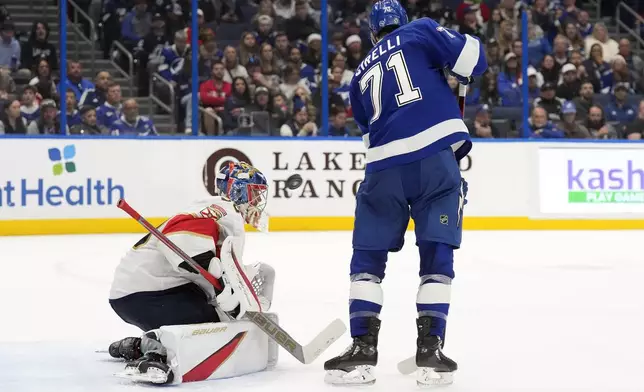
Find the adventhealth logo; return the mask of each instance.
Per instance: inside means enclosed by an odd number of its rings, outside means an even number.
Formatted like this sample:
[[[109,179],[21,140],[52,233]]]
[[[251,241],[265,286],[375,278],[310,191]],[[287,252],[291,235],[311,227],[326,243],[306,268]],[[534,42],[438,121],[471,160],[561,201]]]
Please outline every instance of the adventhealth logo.
[[[50,148],[48,151],[49,159],[54,162],[53,169],[53,174],[56,176],[61,175],[65,171],[69,173],[73,173],[76,172],[76,164],[71,160],[75,157],[76,153],[75,145],[68,145],[63,148],[61,156],[61,150],[57,148]]]
[[[112,177],[102,178],[96,178],[91,174],[92,161],[86,162],[82,167],[87,171],[83,174],[77,171],[77,150],[75,145],[67,145],[62,148],[52,147],[47,150],[49,162],[54,164],[47,168],[47,176],[43,178],[32,176],[6,180],[0,178],[0,208],[13,207],[43,207],[109,205],[115,204],[119,199],[125,197],[124,185],[116,183]],[[44,150],[40,154],[45,154]]]
[[[596,168],[576,165],[572,160],[567,160],[568,203],[644,203],[644,168],[638,166],[631,160],[625,160],[622,165],[614,164],[608,167]]]

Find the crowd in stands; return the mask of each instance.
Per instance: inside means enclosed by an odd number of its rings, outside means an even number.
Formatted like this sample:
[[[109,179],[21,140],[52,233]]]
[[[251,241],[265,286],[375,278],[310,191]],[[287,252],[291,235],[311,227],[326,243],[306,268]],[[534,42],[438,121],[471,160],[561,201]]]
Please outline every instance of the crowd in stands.
[[[191,58],[191,0],[102,0],[100,9],[91,1],[81,2],[100,28],[99,41],[105,56],[128,68],[120,51],[112,51],[115,40],[133,54],[138,96],[154,95],[174,109],[179,132],[192,133],[192,99],[199,99],[200,133],[208,135],[337,136],[352,136],[360,134],[354,124],[347,90],[355,69],[371,47],[367,23],[369,0],[328,0],[328,48],[322,48],[321,0],[198,0],[198,59]],[[578,0],[490,0],[402,0],[411,20],[429,16],[448,28],[478,37],[484,44],[490,70],[468,87],[466,121],[472,137],[517,137],[522,131],[523,82],[528,84],[530,115],[527,126],[531,138],[641,139],[644,134],[644,106],[640,94],[644,93],[644,61],[633,51],[629,39],[613,40],[604,21],[592,21]],[[15,38],[15,27],[6,10],[0,10],[0,96],[3,100],[0,133],[59,133],[59,64],[57,48],[48,42],[49,28],[45,22],[36,21],[27,37]],[[72,134],[157,135],[156,128],[149,118],[139,115],[137,101],[121,97],[121,88],[107,71],[99,71],[92,82],[82,77],[81,63],[70,59],[67,64],[66,132]],[[321,129],[321,59],[323,50],[328,51],[328,94],[330,114],[328,130]],[[521,11],[526,9],[528,18],[527,74],[523,76]],[[192,97],[192,61],[196,60],[199,79],[198,97]],[[456,95],[457,79],[447,78]]]

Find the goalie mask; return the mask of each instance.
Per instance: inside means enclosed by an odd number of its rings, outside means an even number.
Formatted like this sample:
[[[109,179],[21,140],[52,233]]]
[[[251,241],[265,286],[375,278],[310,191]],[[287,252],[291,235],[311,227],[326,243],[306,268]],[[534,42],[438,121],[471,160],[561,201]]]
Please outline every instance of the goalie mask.
[[[264,211],[267,201],[267,196],[268,186],[265,176],[258,170],[246,162],[230,162],[217,173],[216,181],[216,185],[219,195],[233,203],[244,218],[245,222],[264,232],[267,228],[267,217]]]

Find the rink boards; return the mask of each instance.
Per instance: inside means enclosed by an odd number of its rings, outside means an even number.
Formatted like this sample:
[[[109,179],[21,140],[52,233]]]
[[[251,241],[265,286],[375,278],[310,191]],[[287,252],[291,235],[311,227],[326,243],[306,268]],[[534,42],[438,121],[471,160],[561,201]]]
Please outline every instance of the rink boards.
[[[131,205],[155,223],[161,223],[168,215],[179,211],[193,201],[214,194],[215,172],[229,159],[248,161],[264,172],[270,183],[269,213],[271,231],[352,230],[355,194],[363,177],[366,160],[365,149],[360,139],[249,139],[207,138],[111,139],[3,138],[0,144],[0,235],[137,232],[142,229],[114,205],[120,197],[125,197]],[[461,162],[461,170],[469,185],[468,203],[465,209],[464,229],[476,230],[644,229],[644,143],[496,141],[492,142],[476,142],[470,156]],[[285,189],[285,180],[296,172],[304,178],[303,186],[293,192]]]

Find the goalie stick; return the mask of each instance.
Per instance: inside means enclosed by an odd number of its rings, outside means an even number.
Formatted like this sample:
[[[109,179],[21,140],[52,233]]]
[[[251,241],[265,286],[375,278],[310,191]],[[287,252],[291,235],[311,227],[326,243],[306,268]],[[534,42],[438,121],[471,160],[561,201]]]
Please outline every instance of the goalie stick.
[[[264,332],[273,340],[303,364],[310,364],[346,331],[346,325],[339,319],[334,320],[307,345],[303,346],[294,339],[282,328],[275,322],[267,317],[260,311],[247,311],[244,316]],[[125,200],[121,199],[117,202],[117,207],[125,212],[143,226],[147,231],[180,257],[215,287],[221,288],[220,282],[209,272],[201,266],[136,211]],[[247,281],[242,268],[236,270]],[[234,264],[239,264],[233,251]]]
[[[417,369],[416,361],[414,355],[398,363],[397,367],[398,371],[402,374],[407,375],[414,373]],[[459,90],[458,103],[462,118],[464,118],[465,102],[467,91],[467,85],[459,84]],[[444,346],[445,340],[443,339],[442,345]]]

